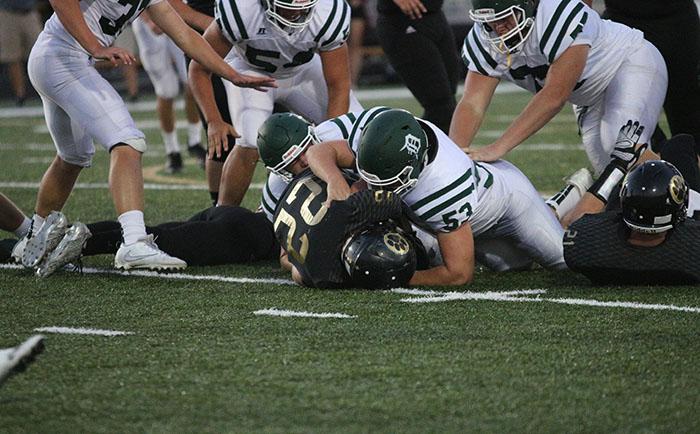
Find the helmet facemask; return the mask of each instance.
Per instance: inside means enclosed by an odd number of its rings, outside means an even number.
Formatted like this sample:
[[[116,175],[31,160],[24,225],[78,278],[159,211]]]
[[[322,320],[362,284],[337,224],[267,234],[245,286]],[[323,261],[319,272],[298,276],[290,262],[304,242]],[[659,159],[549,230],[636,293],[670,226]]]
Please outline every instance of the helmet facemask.
[[[398,195],[402,195],[408,192],[416,185],[420,171],[414,167],[409,165],[405,166],[399,173],[391,177],[384,179],[380,179],[380,177],[362,169],[359,164],[359,159],[356,162],[357,169],[360,176],[368,185],[372,189],[379,189],[391,191]],[[420,163],[421,168],[424,161]]]
[[[280,29],[286,33],[290,33],[302,29],[310,22],[313,17],[313,8],[319,0],[263,0],[266,8],[265,12],[267,19]]]
[[[283,178],[286,182],[290,182],[294,176],[294,174],[286,169],[296,161],[311,144],[318,144],[319,141],[315,134],[313,127],[309,124],[307,134],[301,143],[292,146],[283,154],[282,159],[276,166],[266,166],[269,170]]]
[[[502,54],[511,54],[517,52],[525,42],[534,28],[534,17],[529,15],[522,6],[513,5],[499,12],[495,12],[492,8],[473,9],[469,11],[470,18],[475,22],[480,24],[480,29],[483,39],[490,43],[496,51]],[[498,21],[512,19],[515,24],[514,27],[504,34],[500,35],[496,32],[495,25]]]

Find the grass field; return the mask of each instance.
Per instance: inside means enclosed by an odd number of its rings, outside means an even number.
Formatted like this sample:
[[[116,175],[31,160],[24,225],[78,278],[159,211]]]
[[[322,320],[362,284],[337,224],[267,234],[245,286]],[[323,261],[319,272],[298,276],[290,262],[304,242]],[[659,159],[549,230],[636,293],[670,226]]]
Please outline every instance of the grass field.
[[[15,345],[41,327],[83,327],[132,333],[113,337],[47,333],[46,351],[25,374],[15,377],[0,389],[0,432],[455,432],[476,431],[499,432],[697,432],[700,426],[700,295],[694,287],[592,287],[583,276],[539,270],[508,275],[479,271],[472,286],[452,289],[422,288],[425,292],[322,291],[293,286],[275,264],[188,268],[183,275],[153,276],[108,274],[112,257],[85,258],[86,274],[63,272],[41,281],[25,270],[0,268],[0,348]],[[0,190],[30,213],[40,177],[55,153],[42,117],[10,117],[0,107]],[[562,177],[587,164],[571,110],[566,109],[540,133],[508,156],[543,193],[559,189]],[[169,178],[161,169],[165,157],[158,130],[145,128],[150,146],[143,162],[151,188],[146,190],[146,223],[186,218],[209,204],[202,171],[190,162],[183,174]],[[86,222],[115,218],[107,187],[107,154],[98,148],[93,169],[85,170],[65,210],[68,217]],[[498,135],[528,100],[525,93],[498,93],[477,142],[484,145]],[[345,314],[342,318],[286,317],[263,315],[259,311],[272,308],[300,312]],[[364,100],[366,106],[386,104],[419,112],[414,99]],[[250,190],[244,205],[257,208],[260,188]],[[134,117],[148,126],[155,122],[154,113],[136,112]],[[263,182],[264,172],[260,165],[255,182]]]

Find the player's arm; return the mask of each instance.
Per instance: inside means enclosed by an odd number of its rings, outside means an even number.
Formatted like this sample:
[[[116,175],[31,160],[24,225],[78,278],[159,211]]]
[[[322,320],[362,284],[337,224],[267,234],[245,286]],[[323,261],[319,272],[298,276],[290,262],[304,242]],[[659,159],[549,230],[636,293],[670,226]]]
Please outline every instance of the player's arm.
[[[437,238],[443,260],[443,265],[424,270],[416,271],[409,282],[410,285],[439,285],[443,286],[468,284],[473,280],[475,259],[473,234],[469,223],[464,223],[457,229],[451,232],[443,233],[438,233]]]
[[[220,157],[223,150],[229,151],[228,135],[240,137],[233,127],[224,121],[216,104],[211,78],[211,72],[201,64],[193,60],[190,64],[188,78],[190,88],[208,126],[207,130],[209,153],[210,157],[214,155]],[[233,48],[229,41],[224,37],[216,23],[212,22],[203,35],[204,39],[212,48],[216,54],[223,57]]]
[[[327,183],[327,190],[328,204],[333,200],[346,200],[351,194],[351,190],[341,172],[340,168],[350,168],[354,167],[355,158],[346,140],[336,140],[322,143],[309,147],[306,154],[308,163],[313,173]]]
[[[575,45],[566,49],[556,61],[550,66],[544,87],[536,93],[522,112],[511,124],[500,138],[488,146],[475,150],[471,153],[472,159],[479,161],[493,161],[497,160],[535,133],[550,121],[562,108],[567,102],[582,73],[587,61],[589,49],[589,45]]]
[[[241,74],[229,66],[217,52],[193,29],[186,24],[168,2],[160,2],[148,7],[151,18],[187,55],[210,71],[240,87],[249,87],[262,90],[267,87],[275,87],[275,79],[268,77],[258,77]]]
[[[338,48],[328,51],[321,51],[320,56],[328,92],[328,105],[326,119],[330,119],[344,114],[349,111],[349,99],[351,83],[349,69],[349,58],[347,45],[343,44]]]
[[[193,9],[181,0],[168,0],[170,4],[186,23],[199,32],[204,32],[213,20],[213,18],[207,15]]]
[[[79,5],[79,0],[50,0],[51,5],[59,19],[65,28],[88,53],[94,58],[100,60],[108,60],[115,66],[120,63],[127,64],[133,64],[136,60],[133,54],[127,50],[116,47],[104,47],[88,27]]]
[[[290,271],[292,270],[293,266],[289,260],[287,251],[283,248],[280,248],[280,255],[279,259],[281,268],[285,270]]]
[[[480,74],[469,70],[465,79],[465,85],[464,92],[453,114],[449,130],[449,136],[456,144],[462,148],[469,148],[482,122],[486,112],[500,79]]]

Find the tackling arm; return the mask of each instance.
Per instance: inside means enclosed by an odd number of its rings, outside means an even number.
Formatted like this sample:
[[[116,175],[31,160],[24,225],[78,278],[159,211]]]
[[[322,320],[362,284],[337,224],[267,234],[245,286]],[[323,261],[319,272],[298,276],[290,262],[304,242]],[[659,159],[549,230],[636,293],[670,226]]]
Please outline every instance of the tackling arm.
[[[309,147],[306,153],[308,163],[313,173],[327,183],[327,205],[333,200],[346,200],[351,194],[351,190],[342,174],[340,168],[349,168],[354,167],[355,158],[346,140],[336,140],[322,143]]]
[[[350,77],[349,57],[347,45],[343,44],[342,46],[333,50],[320,52],[324,75],[328,91],[328,105],[326,118],[329,119],[342,115],[349,111]]]
[[[181,0],[168,0],[170,4],[186,23],[198,31],[203,33],[214,19],[206,15],[193,9]]]
[[[420,270],[415,272],[409,283],[411,285],[439,285],[443,286],[454,285],[462,285],[470,283],[473,279],[475,262],[475,258],[473,234],[469,223],[464,223],[460,228],[448,233],[439,233],[437,236],[438,242],[443,260],[443,265],[431,268],[427,270]]]

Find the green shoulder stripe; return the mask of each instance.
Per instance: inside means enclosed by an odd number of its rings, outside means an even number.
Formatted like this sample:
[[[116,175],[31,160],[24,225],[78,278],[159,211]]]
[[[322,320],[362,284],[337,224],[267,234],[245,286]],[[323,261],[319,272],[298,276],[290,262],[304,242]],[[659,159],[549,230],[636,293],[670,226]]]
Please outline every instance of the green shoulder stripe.
[[[341,133],[344,139],[347,139],[349,136],[348,132],[345,126],[341,120],[337,118],[333,118],[335,119],[332,119],[332,122],[336,124],[341,131]]]
[[[335,16],[339,2],[345,0],[336,0],[333,4],[332,8],[327,20],[319,32],[314,39],[315,42],[318,43],[330,26]]]
[[[236,0],[229,0],[233,14],[240,33],[241,39],[248,39],[248,35],[246,30],[240,13],[236,4]]]
[[[323,42],[322,46],[325,46],[335,41],[338,35],[341,31],[344,26],[346,18],[350,8],[347,2],[343,0],[343,9],[341,17],[339,22],[336,28],[329,38],[324,42]]]
[[[231,37],[233,41],[237,40],[235,35],[231,27],[227,17],[220,0],[218,8],[219,10],[219,17],[217,17],[216,22],[220,29],[227,33]]]
[[[345,114],[350,121],[354,123],[356,120],[356,116],[351,112]]]
[[[559,5],[552,17],[543,35],[542,39],[540,43],[540,51],[544,54],[545,47],[556,25],[559,18],[562,14],[564,10],[571,1],[572,0],[563,0]]]
[[[471,60],[479,72],[483,75],[487,76],[489,75],[487,72],[479,62],[476,56],[476,54],[473,48],[471,43],[468,42],[468,35],[466,39],[465,37],[465,44],[464,44],[471,58]]]
[[[435,215],[439,213],[449,207],[455,204],[466,197],[471,194],[475,187],[474,183],[470,183],[470,185],[459,193],[449,199],[434,207],[428,211],[422,214],[419,214],[419,217],[426,221]]]
[[[483,46],[481,42],[477,36],[475,32],[470,32],[475,43],[475,44],[488,64],[490,65],[493,70],[497,67],[497,63],[496,62]]]
[[[465,182],[472,174],[472,170],[470,167],[463,175],[453,182],[447,186],[433,193],[418,201],[409,207],[414,211],[414,212],[431,202],[446,194],[457,187]]]
[[[360,126],[364,127],[364,126],[380,113],[390,109],[387,107],[380,107],[366,110],[362,113],[360,115],[357,120],[353,125],[353,127],[349,136],[348,141],[351,147],[357,132],[360,128]]]
[[[583,3],[578,3],[569,15],[564,22],[559,34],[556,39],[548,56],[549,63],[552,63],[561,44],[564,38],[568,33],[569,27],[575,16],[580,12],[583,7]]]

